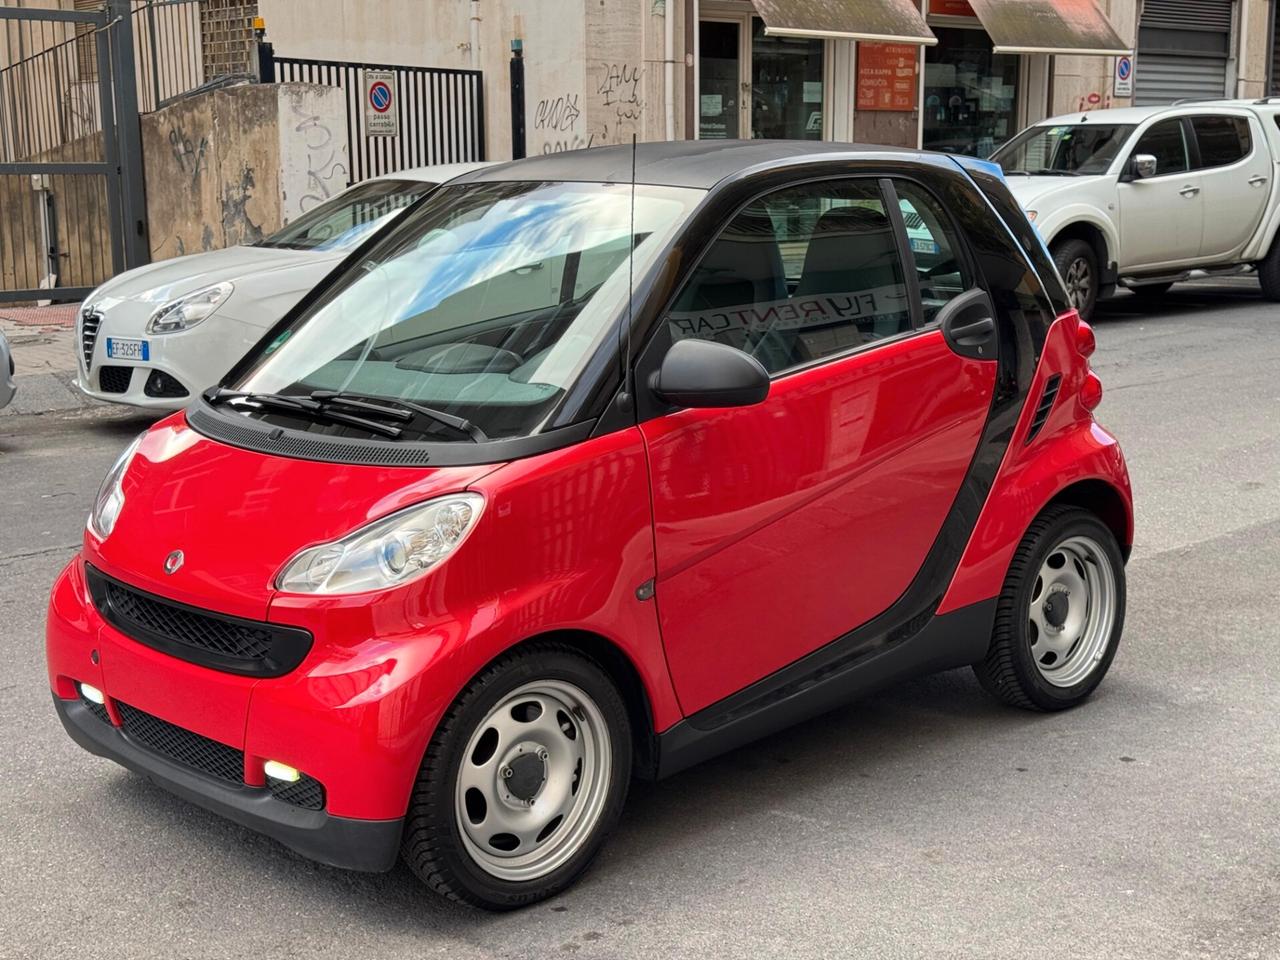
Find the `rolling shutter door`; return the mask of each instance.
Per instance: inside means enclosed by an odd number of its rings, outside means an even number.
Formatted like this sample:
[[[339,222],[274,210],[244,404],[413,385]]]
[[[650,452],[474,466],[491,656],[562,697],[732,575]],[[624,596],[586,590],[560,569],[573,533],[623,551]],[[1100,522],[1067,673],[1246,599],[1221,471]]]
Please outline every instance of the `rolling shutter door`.
[[[1138,106],[1151,106],[1168,104],[1184,99],[1216,99],[1225,96],[1227,76],[1227,58],[1199,57],[1143,53],[1139,55],[1134,104]]]
[[[1184,99],[1217,99],[1227,96],[1228,57],[1236,3],[1232,0],[1144,0],[1140,22],[1136,76],[1135,104],[1142,106],[1167,104]]]

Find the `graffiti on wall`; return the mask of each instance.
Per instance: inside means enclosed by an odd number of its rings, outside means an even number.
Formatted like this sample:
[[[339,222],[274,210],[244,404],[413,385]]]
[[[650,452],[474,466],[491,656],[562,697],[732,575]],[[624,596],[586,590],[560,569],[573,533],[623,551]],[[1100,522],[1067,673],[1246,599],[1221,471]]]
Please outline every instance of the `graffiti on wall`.
[[[182,126],[178,124],[170,128],[167,138],[175,161],[181,170],[190,177],[192,184],[198,180],[202,171],[207,168],[206,156],[209,146],[207,137],[201,137],[197,143],[186,133]]]
[[[533,126],[535,139],[542,141],[536,149],[545,155],[590,147],[594,140],[594,136],[578,129],[581,118],[580,94],[567,92],[554,97],[545,98],[539,101],[534,111]]]
[[[345,154],[345,147],[340,145],[329,126],[320,115],[301,110],[294,103],[292,111],[297,121],[293,131],[301,136],[304,145],[307,189],[298,199],[299,213],[305,213],[346,187],[350,174]]]
[[[646,105],[641,93],[641,85],[644,75],[644,68],[638,65],[623,63],[603,63],[597,71],[595,89],[599,111],[599,121],[602,139],[621,142],[624,133],[628,136],[633,132],[639,133],[639,125]]]

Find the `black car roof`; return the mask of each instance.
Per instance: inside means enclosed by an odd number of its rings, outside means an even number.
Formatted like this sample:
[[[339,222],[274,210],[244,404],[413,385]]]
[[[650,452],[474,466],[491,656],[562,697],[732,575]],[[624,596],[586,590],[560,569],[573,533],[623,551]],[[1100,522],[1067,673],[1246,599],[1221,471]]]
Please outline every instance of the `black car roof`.
[[[635,152],[636,183],[709,189],[726,177],[750,168],[786,161],[819,160],[841,155],[853,159],[888,159],[945,162],[940,155],[911,150],[859,144],[816,141],[772,140],[704,140],[639,143]],[[627,144],[549,154],[490,166],[458,178],[452,183],[531,181],[630,182],[632,173],[632,146]]]

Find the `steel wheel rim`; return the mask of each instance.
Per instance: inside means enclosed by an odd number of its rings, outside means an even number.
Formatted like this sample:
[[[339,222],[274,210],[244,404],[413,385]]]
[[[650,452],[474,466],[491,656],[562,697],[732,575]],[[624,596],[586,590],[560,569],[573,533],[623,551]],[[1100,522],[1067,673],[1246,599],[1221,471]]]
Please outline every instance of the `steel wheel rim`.
[[[1107,554],[1095,540],[1083,535],[1066,539],[1047,554],[1033,585],[1028,614],[1028,629],[1032,658],[1041,676],[1051,685],[1061,688],[1074,687],[1090,675],[1105,656],[1110,642],[1117,609],[1117,586],[1115,574]]]
[[[1079,257],[1072,261],[1065,278],[1067,289],[1073,305],[1077,310],[1087,305],[1092,287],[1092,274],[1088,261],[1083,257]]]
[[[608,794],[612,760],[610,735],[601,711],[592,698],[576,685],[556,679],[528,682],[505,696],[474,730],[461,760],[455,786],[455,816],[463,846],[473,861],[492,877],[515,882],[535,880],[559,868],[582,847],[602,815]]]

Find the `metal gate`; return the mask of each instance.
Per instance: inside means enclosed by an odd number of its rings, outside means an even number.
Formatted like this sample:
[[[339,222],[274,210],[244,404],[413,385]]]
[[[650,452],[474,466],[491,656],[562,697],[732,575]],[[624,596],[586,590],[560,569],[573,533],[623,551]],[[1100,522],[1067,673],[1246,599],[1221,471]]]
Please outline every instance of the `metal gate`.
[[[483,84],[481,71],[275,57],[275,81],[317,83],[341,88],[345,95],[352,183],[415,166],[484,160],[485,156]],[[365,136],[364,122],[365,71],[391,71],[394,76],[394,102],[398,131],[395,136]]]
[[[1228,95],[1230,44],[1236,0],[1145,0],[1139,25],[1135,104],[1141,106],[1162,105],[1186,99],[1219,99]]]
[[[148,261],[130,9],[130,0],[109,0],[95,11],[0,7],[0,302],[46,299],[77,300],[118,271]]]

